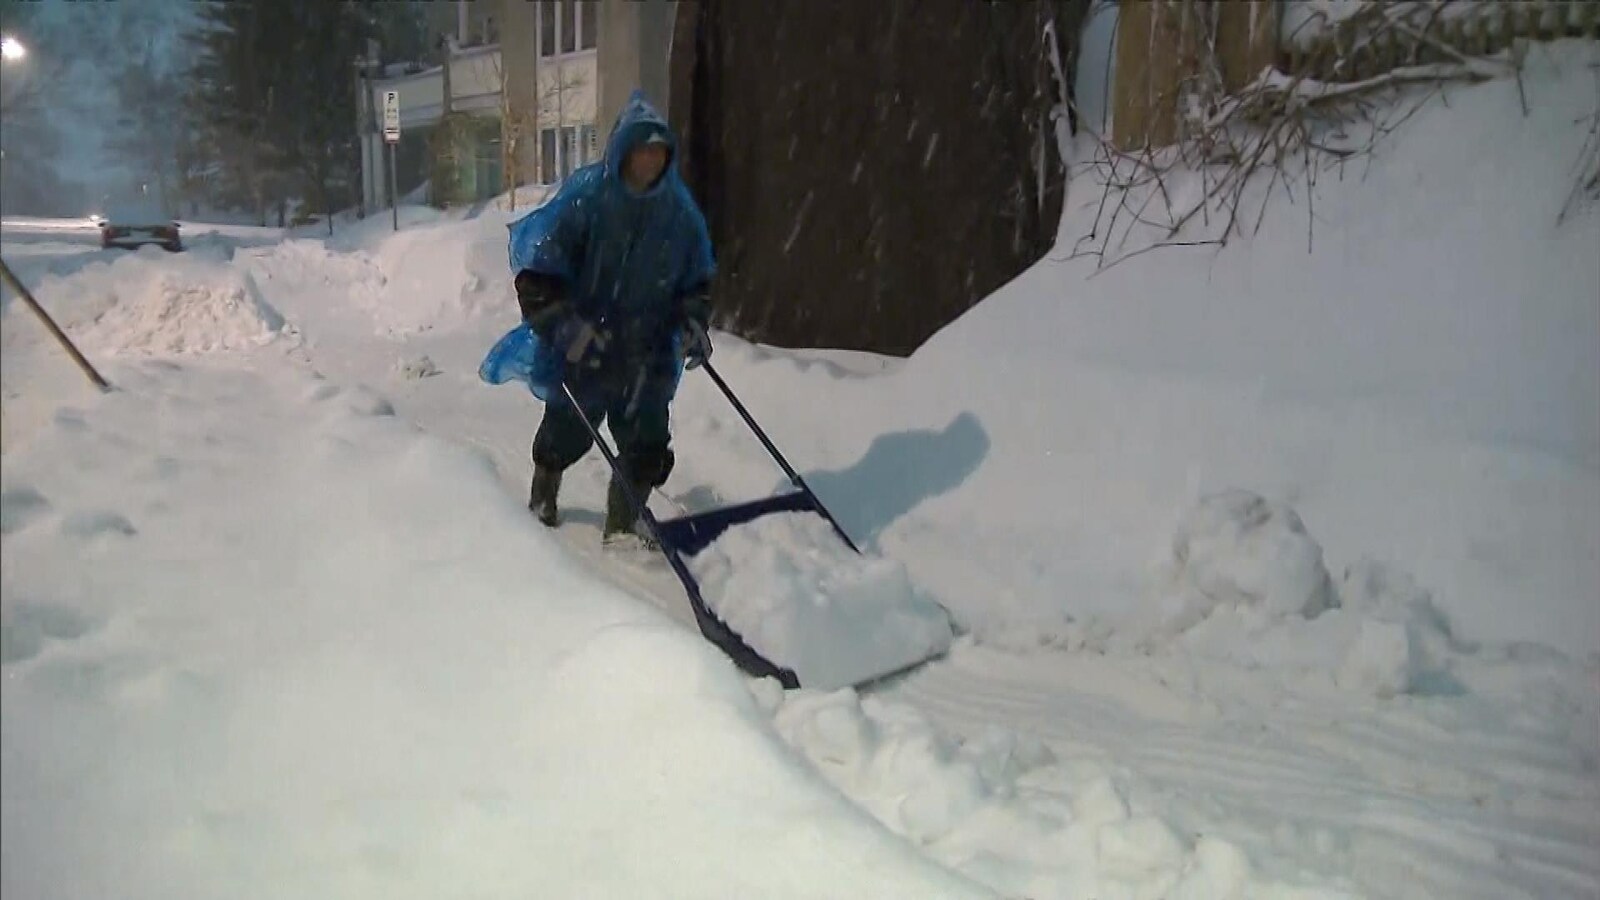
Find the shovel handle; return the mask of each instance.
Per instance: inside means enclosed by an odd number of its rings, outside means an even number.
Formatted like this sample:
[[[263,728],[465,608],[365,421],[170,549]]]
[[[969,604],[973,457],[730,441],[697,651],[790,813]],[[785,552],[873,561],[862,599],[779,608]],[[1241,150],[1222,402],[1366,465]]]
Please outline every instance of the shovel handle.
[[[103,391],[109,391],[111,386],[78,350],[73,343],[35,299],[4,261],[0,258],[0,277],[24,302],[36,315],[65,350],[89,380]]]

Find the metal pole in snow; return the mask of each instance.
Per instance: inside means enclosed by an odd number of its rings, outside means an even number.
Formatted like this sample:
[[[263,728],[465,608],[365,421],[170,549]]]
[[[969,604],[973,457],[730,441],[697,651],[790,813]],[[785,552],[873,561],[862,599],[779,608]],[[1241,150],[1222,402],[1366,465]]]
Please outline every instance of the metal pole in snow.
[[[23,285],[4,261],[0,258],[0,277],[24,302],[40,319],[87,377],[102,391],[109,391],[111,387],[78,350],[71,341]]]
[[[397,185],[396,158],[396,144],[400,141],[401,131],[400,96],[398,90],[386,90],[384,94],[383,125],[384,140],[389,149],[389,164],[390,196],[393,212],[393,230],[398,232],[398,211],[399,199]]]
[[[393,213],[393,231],[398,232],[398,202],[397,179],[395,159],[396,159],[395,142],[388,142],[389,158],[390,194]]]

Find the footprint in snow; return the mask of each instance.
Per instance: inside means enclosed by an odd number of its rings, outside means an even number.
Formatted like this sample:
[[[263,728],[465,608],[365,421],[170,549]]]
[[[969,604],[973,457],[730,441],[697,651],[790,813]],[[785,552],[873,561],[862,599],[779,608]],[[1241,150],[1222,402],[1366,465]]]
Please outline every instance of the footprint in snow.
[[[87,430],[87,422],[84,411],[71,407],[62,407],[57,410],[53,417],[54,424],[63,430],[78,432]]]
[[[19,531],[36,521],[50,511],[51,505],[45,497],[32,487],[20,486],[0,492],[0,533],[9,534]]]
[[[160,480],[175,480],[184,468],[183,464],[177,459],[166,455],[159,455],[150,461],[149,469],[153,477]]]
[[[127,518],[119,513],[105,510],[75,511],[64,518],[60,527],[62,535],[87,540],[103,535],[115,534],[125,536],[134,536],[138,531]]]
[[[358,386],[347,394],[347,406],[349,410],[359,416],[384,417],[393,416],[397,413],[390,401],[368,388]]]
[[[39,655],[48,640],[67,641],[79,638],[91,631],[91,624],[87,617],[67,607],[45,604],[36,604],[23,602],[13,609],[0,624],[0,663],[9,664],[25,661]]]
[[[340,387],[334,384],[324,382],[308,392],[306,399],[310,403],[320,403],[337,397],[342,391]]]

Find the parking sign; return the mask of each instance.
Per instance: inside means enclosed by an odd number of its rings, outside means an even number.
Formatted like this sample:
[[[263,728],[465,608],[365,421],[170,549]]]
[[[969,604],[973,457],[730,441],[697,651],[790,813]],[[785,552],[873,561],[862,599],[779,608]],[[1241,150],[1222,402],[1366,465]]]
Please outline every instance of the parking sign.
[[[400,111],[399,94],[397,90],[388,90],[384,92],[383,115],[383,126],[384,138],[387,143],[397,143],[400,138]]]

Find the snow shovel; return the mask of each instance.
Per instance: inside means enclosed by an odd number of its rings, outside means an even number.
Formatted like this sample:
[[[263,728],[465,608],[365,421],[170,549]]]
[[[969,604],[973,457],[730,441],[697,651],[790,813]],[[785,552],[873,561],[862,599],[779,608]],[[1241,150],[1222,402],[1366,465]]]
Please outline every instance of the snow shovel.
[[[772,513],[809,512],[823,516],[853,553],[860,551],[813,491],[789,463],[708,360],[700,364],[789,479],[794,489],[771,497],[666,520],[657,519],[621,471],[619,459],[586,415],[565,380],[561,388],[604,456],[628,498],[685,589],[700,630],[705,637],[724,652],[744,671],[756,677],[775,677],[787,690],[801,686],[795,672],[763,657],[711,610],[705,601],[699,584],[683,559],[701,552],[730,528]]]

